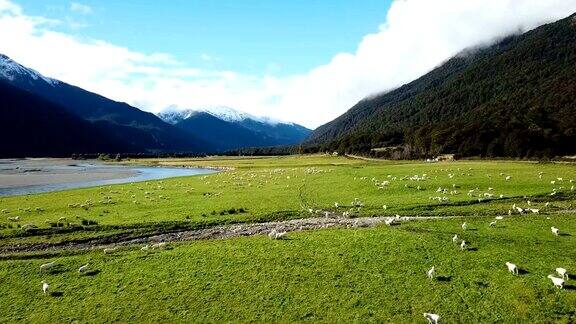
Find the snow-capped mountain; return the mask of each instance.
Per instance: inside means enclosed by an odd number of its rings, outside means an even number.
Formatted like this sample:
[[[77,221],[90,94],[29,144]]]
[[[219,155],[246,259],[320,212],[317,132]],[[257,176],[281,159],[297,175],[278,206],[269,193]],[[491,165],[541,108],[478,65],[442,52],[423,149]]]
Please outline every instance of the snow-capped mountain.
[[[300,125],[278,121],[265,117],[259,117],[224,106],[217,106],[194,109],[182,109],[174,105],[157,114],[161,119],[211,143],[216,143],[221,150],[235,149],[245,147],[255,147],[296,144],[305,139],[311,131]]]
[[[190,109],[178,110],[174,106],[170,106],[163,111],[157,114],[157,116],[167,123],[175,125],[197,113],[199,111]]]
[[[181,121],[190,117],[197,113],[202,112],[207,113],[221,120],[229,122],[240,122],[248,119],[260,122],[272,124],[292,124],[292,123],[276,121],[271,118],[254,116],[248,113],[242,112],[232,108],[224,106],[215,106],[191,109],[182,109],[175,105],[171,105],[157,115],[166,122],[172,124],[176,124]]]
[[[35,80],[42,80],[51,85],[55,85],[59,83],[59,81],[51,78],[46,77],[34,70],[23,66],[13,60],[4,54],[0,54],[0,78],[3,78],[12,82],[17,82],[30,79]]]
[[[172,125],[166,123],[152,113],[142,111],[125,103],[115,101],[61,81],[46,77],[34,70],[24,66],[4,55],[0,54],[0,85],[2,89],[2,102],[0,131],[6,132],[15,125],[20,126],[19,133],[33,136],[18,143],[23,148],[7,149],[2,153],[6,155],[27,152],[24,154],[41,154],[71,152],[208,152],[216,150],[209,144]],[[76,146],[66,144],[77,139],[85,139]],[[62,140],[62,134],[70,136],[70,140]],[[46,148],[37,149],[44,141]],[[70,130],[75,124],[78,130]],[[18,133],[13,132],[6,136],[13,136]],[[99,140],[106,137],[106,141]]]
[[[258,120],[259,118],[254,116],[247,113],[241,112],[231,108],[223,106],[216,106],[212,107],[208,107],[201,110],[212,115],[222,120],[229,122],[239,122],[246,119],[251,119]]]

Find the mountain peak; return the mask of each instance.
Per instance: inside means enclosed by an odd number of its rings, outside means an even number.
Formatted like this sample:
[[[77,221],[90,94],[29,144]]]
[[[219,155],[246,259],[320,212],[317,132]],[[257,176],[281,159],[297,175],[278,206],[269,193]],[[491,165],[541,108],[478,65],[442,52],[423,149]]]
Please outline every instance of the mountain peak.
[[[10,81],[23,80],[30,78],[34,80],[43,80],[52,86],[58,83],[60,81],[50,78],[46,77],[34,70],[23,66],[13,60],[5,54],[0,54],[0,78],[6,79]]]
[[[213,107],[208,107],[201,109],[201,110],[214,116],[225,121],[232,122],[238,122],[247,119],[258,119],[258,117],[253,116],[247,113],[239,111],[229,107],[225,106],[211,106]]]
[[[166,122],[171,124],[175,124],[194,115],[195,113],[202,112],[207,113],[221,120],[234,123],[253,120],[252,121],[273,125],[281,124],[286,125],[295,125],[294,123],[277,120],[269,117],[257,116],[244,112],[235,109],[227,106],[210,106],[194,108],[182,108],[177,105],[170,105],[157,115]]]

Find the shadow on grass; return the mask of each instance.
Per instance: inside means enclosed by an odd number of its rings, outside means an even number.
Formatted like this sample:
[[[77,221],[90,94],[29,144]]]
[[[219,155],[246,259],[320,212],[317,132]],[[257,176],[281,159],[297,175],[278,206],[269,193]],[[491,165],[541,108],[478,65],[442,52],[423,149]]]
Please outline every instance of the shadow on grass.
[[[466,249],[468,251],[474,252],[479,250],[477,249],[479,248],[474,247],[471,247]]]
[[[572,274],[567,274],[568,278],[568,279],[572,280],[576,280],[576,275]]]
[[[64,295],[63,292],[57,291],[53,292],[52,293],[51,291],[50,296],[55,297],[62,297]]]
[[[520,268],[518,268],[518,274],[521,275],[529,274],[530,272],[528,270]]]
[[[573,236],[571,234],[567,233],[560,233],[559,236]]]
[[[59,265],[60,266],[56,266],[47,271],[48,274],[53,275],[57,275],[65,272],[67,270],[64,267]]]
[[[484,282],[478,281],[474,283],[476,283],[479,287],[485,288],[489,287],[489,284]]]
[[[576,290],[576,286],[574,285],[565,285],[562,287],[566,290]]]
[[[97,270],[91,270],[87,271],[82,275],[87,276],[94,276],[98,275],[101,271],[96,269]]]
[[[438,281],[443,282],[448,282],[452,281],[452,276],[438,276],[437,279]]]

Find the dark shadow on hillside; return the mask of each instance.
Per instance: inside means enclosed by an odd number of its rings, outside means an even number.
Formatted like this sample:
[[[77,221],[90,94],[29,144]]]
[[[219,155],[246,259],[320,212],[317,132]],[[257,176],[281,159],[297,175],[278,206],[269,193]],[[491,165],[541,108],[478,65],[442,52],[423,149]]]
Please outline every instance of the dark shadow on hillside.
[[[477,249],[479,248],[474,247],[471,247],[466,249],[468,251],[474,252],[479,250]]]
[[[521,275],[529,274],[530,272],[527,270],[522,268],[518,268],[518,274]]]
[[[64,295],[63,292],[59,291],[54,291],[56,292],[52,292],[51,291],[50,296],[55,297],[62,297]]]
[[[438,276],[437,279],[438,281],[443,282],[448,282],[452,281],[452,276]]]
[[[560,233],[559,236],[573,236],[571,234],[567,233]]]
[[[567,274],[569,280],[576,280],[576,275],[572,274]]]
[[[576,286],[574,285],[565,285],[562,287],[566,290],[576,290]]]

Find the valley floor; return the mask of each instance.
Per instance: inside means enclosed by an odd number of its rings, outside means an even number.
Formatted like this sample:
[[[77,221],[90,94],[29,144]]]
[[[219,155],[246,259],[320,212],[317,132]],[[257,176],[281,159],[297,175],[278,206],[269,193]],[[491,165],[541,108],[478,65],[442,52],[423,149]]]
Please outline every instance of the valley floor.
[[[138,322],[212,321],[354,321],[425,322],[422,312],[438,313],[444,322],[576,322],[576,277],[571,275],[562,289],[554,288],[548,276],[561,266],[576,275],[575,166],[570,164],[470,161],[443,163],[374,161],[315,155],[262,158],[227,158],[136,160],[151,165],[222,167],[229,171],[208,175],[73,190],[42,194],[0,198],[0,322],[26,321],[31,322],[105,321]],[[271,230],[288,231],[282,239],[274,240],[265,235]],[[508,273],[505,262],[514,262],[521,270],[518,275]],[[40,281],[49,282],[52,295],[43,295]],[[436,277],[428,280],[425,272],[435,265]],[[43,272],[39,265],[54,261],[57,265]],[[78,267],[88,263],[88,271],[79,274]],[[550,230],[551,226],[561,229],[556,237]],[[158,248],[151,248],[156,242],[170,242]],[[399,218],[391,227],[384,223]]]

